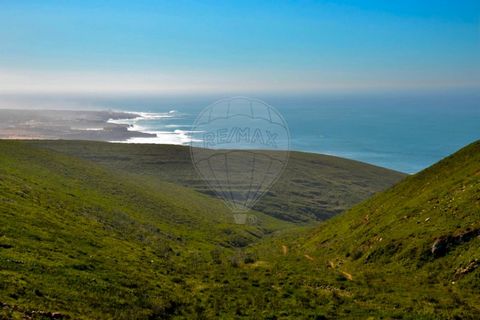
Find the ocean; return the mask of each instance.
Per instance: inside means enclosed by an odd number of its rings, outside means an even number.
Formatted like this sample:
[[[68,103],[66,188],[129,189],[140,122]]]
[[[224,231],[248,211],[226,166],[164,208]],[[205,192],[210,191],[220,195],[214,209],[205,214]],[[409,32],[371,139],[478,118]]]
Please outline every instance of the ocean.
[[[480,113],[479,94],[475,92],[436,92],[438,93],[392,94],[309,95],[283,96],[278,95],[248,96],[255,98],[259,98],[277,109],[285,118],[290,130],[292,150],[328,154],[356,160],[408,173],[415,173],[429,166],[466,145],[480,138]],[[156,143],[189,144],[189,131],[196,117],[202,109],[223,96],[138,97],[106,98],[90,102],[94,105],[100,103],[103,108],[141,113],[141,117],[133,120],[118,121],[132,125],[131,130],[156,133],[158,138],[138,138],[127,141],[133,143]]]

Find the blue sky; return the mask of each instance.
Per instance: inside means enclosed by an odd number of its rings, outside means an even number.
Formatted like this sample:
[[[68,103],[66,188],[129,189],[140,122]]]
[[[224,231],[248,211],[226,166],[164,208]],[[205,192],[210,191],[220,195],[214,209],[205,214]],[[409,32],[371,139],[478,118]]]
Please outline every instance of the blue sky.
[[[32,1],[0,0],[0,92],[207,92],[228,91],[249,92],[256,91],[303,92],[407,90],[414,89],[476,88],[480,86],[480,1],[410,1],[351,0],[347,1]]]

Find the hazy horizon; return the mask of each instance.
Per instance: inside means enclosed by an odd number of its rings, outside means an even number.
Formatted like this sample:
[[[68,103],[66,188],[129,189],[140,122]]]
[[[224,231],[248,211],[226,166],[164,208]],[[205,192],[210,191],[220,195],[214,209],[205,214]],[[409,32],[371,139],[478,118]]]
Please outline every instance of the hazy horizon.
[[[376,1],[341,1],[265,2],[219,3],[215,1],[194,1],[158,2],[144,0],[133,3],[129,1],[104,2],[84,1],[80,3],[43,1],[3,2],[0,6],[0,41],[2,45],[0,56],[0,93],[7,94],[213,94],[226,93],[255,95],[269,93],[286,93],[297,94],[387,91],[480,89],[480,29],[479,19],[480,3],[476,1],[421,3],[411,0],[400,3]]]
[[[161,102],[172,107],[185,104],[199,107],[204,107],[217,100],[228,97],[237,96],[250,96],[262,99],[273,104],[283,101],[295,101],[299,103],[315,100],[325,104],[345,105],[355,101],[361,103],[375,104],[382,103],[385,108],[396,107],[401,107],[403,103],[410,105],[427,100],[429,105],[434,104],[440,108],[447,103],[456,102],[460,105],[476,105],[480,98],[480,90],[470,89],[428,90],[417,90],[377,91],[297,93],[284,92],[280,93],[264,92],[254,93],[242,92],[192,93],[188,94],[174,93],[165,94],[125,93],[120,94],[114,93],[73,93],[69,94],[51,93],[0,93],[0,109],[59,109],[82,110],[119,110],[126,111],[131,107],[135,109],[141,108],[152,101],[156,103]]]

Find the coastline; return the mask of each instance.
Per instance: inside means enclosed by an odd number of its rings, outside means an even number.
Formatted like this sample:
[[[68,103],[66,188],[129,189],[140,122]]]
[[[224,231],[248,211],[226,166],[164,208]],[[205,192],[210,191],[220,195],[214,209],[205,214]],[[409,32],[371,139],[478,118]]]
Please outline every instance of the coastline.
[[[292,143],[292,150],[309,153],[326,154],[359,161],[411,174],[416,173],[452,153],[462,146],[478,139],[474,126],[478,117],[478,111],[473,112],[468,109],[463,113],[454,117],[453,110],[445,109],[434,118],[429,114],[430,107],[419,111],[420,116],[412,120],[408,114],[402,116],[403,121],[420,134],[411,134],[412,130],[405,130],[388,121],[394,118],[382,116],[372,120],[361,118],[361,110],[346,117],[343,112],[334,112],[329,109],[321,111],[329,116],[323,118],[310,113],[310,126],[303,128],[298,124],[306,122],[305,118],[297,116],[302,113],[288,114],[291,126],[295,129],[295,138]],[[146,112],[124,109],[119,108],[115,110],[100,109],[87,111],[58,109],[0,109],[0,139],[23,140],[89,140],[116,143],[189,145],[191,136],[190,132],[195,113],[185,107],[177,111],[165,108],[159,112],[153,108]],[[444,137],[443,128],[453,120],[464,123],[455,140],[446,146],[439,137]],[[370,128],[368,135],[354,136],[363,128]],[[379,140],[377,133],[385,129],[389,129],[388,134]],[[430,124],[428,128],[424,126],[425,122]],[[468,122],[465,115],[469,115]],[[353,126],[355,130],[349,130]],[[314,120],[315,126],[311,125]]]
[[[135,130],[127,121],[134,119],[142,118],[142,114],[122,111],[107,111],[103,110],[93,111],[65,110],[38,110],[20,109],[16,110],[12,109],[0,109],[0,139],[47,140],[45,139],[56,140],[60,139],[67,140],[88,140],[114,142],[127,142],[131,139],[141,138],[146,139],[156,138],[157,134]]]
[[[165,130],[151,129],[157,127],[147,122],[168,120],[178,117],[178,112],[175,110],[171,110],[167,112],[158,112],[154,113],[150,112],[117,111],[124,114],[135,115],[134,117],[115,119],[109,119],[107,123],[115,124],[126,125],[129,131],[146,134],[149,136],[134,136],[127,139],[119,141],[117,140],[108,142],[117,143],[152,144],[186,145],[190,143],[189,130],[181,130],[180,127],[190,127],[190,125],[186,126],[178,125],[170,125],[162,124]],[[168,129],[176,128],[172,130],[168,130]]]

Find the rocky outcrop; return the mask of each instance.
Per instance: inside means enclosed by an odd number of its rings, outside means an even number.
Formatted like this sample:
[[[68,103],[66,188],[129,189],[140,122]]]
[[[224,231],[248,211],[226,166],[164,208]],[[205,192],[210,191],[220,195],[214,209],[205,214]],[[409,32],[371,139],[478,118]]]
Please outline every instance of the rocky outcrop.
[[[440,237],[435,240],[431,248],[431,252],[435,258],[438,258],[446,255],[448,251],[455,247],[464,243],[468,242],[476,237],[480,237],[480,228],[476,228],[472,229],[469,228],[456,235],[449,235]]]

